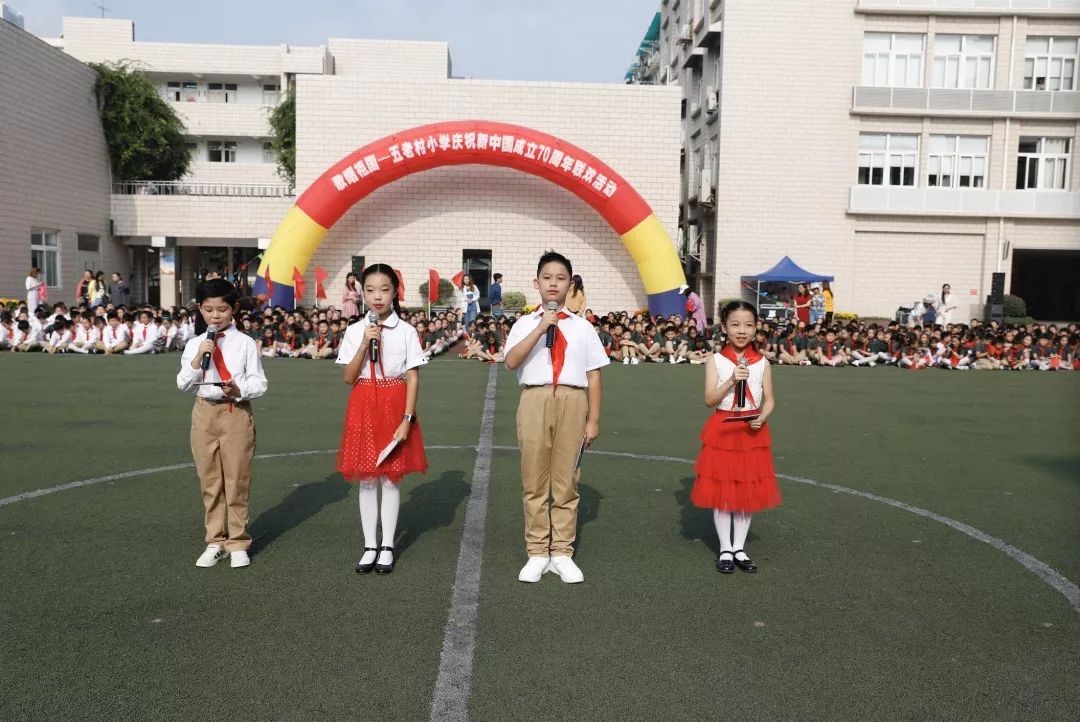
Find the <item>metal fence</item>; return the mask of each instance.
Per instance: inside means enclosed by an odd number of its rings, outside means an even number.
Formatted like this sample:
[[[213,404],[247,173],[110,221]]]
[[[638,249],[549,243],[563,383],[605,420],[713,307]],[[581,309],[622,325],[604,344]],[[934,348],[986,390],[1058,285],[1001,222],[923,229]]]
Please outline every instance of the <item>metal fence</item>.
[[[205,182],[169,181],[143,181],[141,182],[119,182],[113,184],[113,194],[122,195],[151,195],[210,196],[237,197],[289,197],[294,195],[294,191],[286,184],[257,184]]]

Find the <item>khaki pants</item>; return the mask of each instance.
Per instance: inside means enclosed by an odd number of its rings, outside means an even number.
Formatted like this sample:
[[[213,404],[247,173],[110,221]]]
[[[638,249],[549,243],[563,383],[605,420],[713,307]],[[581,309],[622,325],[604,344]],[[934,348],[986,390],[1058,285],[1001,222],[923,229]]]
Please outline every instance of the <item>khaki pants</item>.
[[[229,552],[249,549],[252,542],[247,530],[249,507],[251,466],[255,445],[255,427],[249,403],[215,403],[198,397],[193,408],[190,438],[193,457],[200,480],[205,512],[206,543],[222,545]]]
[[[517,415],[517,433],[521,456],[526,547],[529,556],[559,555],[572,556],[577,523],[579,469],[575,468],[584,433],[588,404],[586,389],[559,385],[554,392],[551,386],[524,388],[521,395]]]

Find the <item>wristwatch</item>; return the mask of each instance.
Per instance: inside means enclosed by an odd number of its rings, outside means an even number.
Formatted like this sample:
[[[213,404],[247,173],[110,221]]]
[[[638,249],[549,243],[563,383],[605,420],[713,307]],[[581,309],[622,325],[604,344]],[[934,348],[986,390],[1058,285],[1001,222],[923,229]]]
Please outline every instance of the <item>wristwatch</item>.
[[[403,416],[403,420],[410,423],[415,423],[416,418],[415,414],[404,414]]]

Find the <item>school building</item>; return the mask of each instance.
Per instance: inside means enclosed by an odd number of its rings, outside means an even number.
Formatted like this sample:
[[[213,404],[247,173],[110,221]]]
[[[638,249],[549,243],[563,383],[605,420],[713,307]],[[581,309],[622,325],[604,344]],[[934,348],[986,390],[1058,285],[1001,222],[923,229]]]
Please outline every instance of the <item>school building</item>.
[[[885,316],[949,282],[960,305],[953,318],[982,317],[993,273],[1005,273],[1005,289],[1026,299],[1032,316],[1059,320],[1080,318],[1080,54],[1080,0],[814,0],[663,0],[626,80],[631,83],[680,87],[683,169],[678,243],[687,265],[710,307],[723,297],[752,297],[739,277],[762,272],[787,255],[812,272],[835,275],[836,310]]]
[[[578,145],[616,170],[644,197],[674,240],[679,210],[680,91],[677,87],[475,80],[454,77],[447,43],[333,39],[318,47],[215,45],[137,41],[133,21],[116,19],[64,18],[62,37],[39,39],[0,21],[0,90],[4,133],[22,148],[0,143],[0,217],[0,295],[20,296],[31,249],[45,248],[50,296],[71,300],[75,281],[84,268],[131,273],[133,298],[167,305],[188,301],[201,272],[245,273],[253,281],[259,254],[304,189],[353,150],[388,135],[440,120],[493,120],[522,125]],[[403,271],[408,305],[422,305],[418,288],[433,267],[446,279],[465,267],[485,291],[494,271],[504,274],[503,292],[522,291],[532,300],[536,259],[549,247],[568,255],[584,278],[590,303],[598,311],[644,307],[647,301],[637,267],[616,232],[587,204],[551,182],[509,168],[458,164],[409,176],[381,188],[354,206],[329,232],[311,260],[328,271],[329,303],[339,303],[346,273],[372,262],[386,262]],[[185,122],[193,160],[188,176],[176,182],[111,183],[101,130],[93,117],[93,72],[81,63],[129,61],[147,75]],[[295,192],[280,178],[270,140],[269,114],[289,87],[296,88],[297,151]],[[5,164],[16,162],[32,182],[12,181]],[[97,252],[79,250],[86,234],[97,236]],[[15,114],[22,123],[12,132],[4,114]],[[93,218],[71,215],[84,206]]]

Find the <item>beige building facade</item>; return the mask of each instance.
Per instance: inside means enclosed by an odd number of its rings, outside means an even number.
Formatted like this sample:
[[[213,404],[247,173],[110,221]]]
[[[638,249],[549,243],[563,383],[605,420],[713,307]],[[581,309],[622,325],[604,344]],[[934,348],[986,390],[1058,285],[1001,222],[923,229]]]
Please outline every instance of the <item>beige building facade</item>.
[[[790,1],[781,6],[749,0],[663,0],[659,34],[643,82],[680,85],[683,95],[683,188],[680,219],[682,253],[709,306],[725,297],[754,297],[739,278],[769,269],[786,254],[812,272],[834,275],[837,310],[884,317],[949,282],[960,305],[955,317],[982,317],[994,272],[1005,273],[1005,289],[1026,299],[1033,316],[1059,320],[1080,318],[1080,98],[1077,71],[1080,36],[1080,3],[1075,0],[884,0]]]

